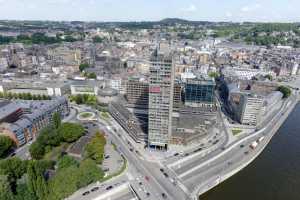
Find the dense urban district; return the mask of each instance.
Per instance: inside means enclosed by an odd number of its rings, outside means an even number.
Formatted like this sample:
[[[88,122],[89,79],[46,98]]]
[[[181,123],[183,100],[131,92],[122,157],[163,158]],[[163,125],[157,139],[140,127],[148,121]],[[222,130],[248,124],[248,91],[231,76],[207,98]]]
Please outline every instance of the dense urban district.
[[[107,200],[148,200],[178,200],[201,199],[201,195],[232,176],[252,162],[264,149],[298,102],[300,82],[300,23],[239,23],[190,21],[179,19],[165,19],[157,22],[91,22],[11,21],[0,21],[0,200]]]

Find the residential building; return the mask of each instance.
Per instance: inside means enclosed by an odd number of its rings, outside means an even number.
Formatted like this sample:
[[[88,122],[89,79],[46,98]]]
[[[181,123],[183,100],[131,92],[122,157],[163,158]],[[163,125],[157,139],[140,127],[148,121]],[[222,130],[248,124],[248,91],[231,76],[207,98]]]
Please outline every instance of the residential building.
[[[6,135],[10,137],[15,142],[18,147],[23,145],[35,138],[36,138],[40,130],[52,123],[52,117],[55,112],[59,113],[63,119],[70,111],[67,98],[63,97],[57,97],[52,100],[42,101],[26,101],[4,102],[0,103],[0,111],[1,115],[0,126],[0,134]]]

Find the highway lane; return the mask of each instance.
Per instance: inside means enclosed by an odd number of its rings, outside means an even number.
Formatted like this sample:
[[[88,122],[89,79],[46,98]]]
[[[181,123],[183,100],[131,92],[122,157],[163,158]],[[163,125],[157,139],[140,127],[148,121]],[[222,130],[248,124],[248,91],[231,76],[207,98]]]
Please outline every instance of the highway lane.
[[[179,175],[187,172],[198,167],[204,162],[216,156],[221,155],[223,150],[222,149],[218,149],[218,150],[207,156],[201,159],[198,159],[196,158],[189,162],[185,162],[185,163],[179,166],[174,166],[170,169],[174,170],[175,173]],[[273,117],[272,121],[268,121],[268,126],[261,130],[260,132],[261,132],[268,127],[272,127],[272,123],[273,123],[281,117],[280,112],[278,112],[275,117]],[[295,101],[295,97],[291,97],[288,101],[285,102],[281,109],[281,112],[287,108],[287,104],[289,104],[293,101]],[[241,140],[239,140],[232,145],[227,148],[226,147],[226,151],[231,148],[232,148],[234,144],[240,143]],[[255,134],[250,134],[246,137],[251,137],[251,135],[255,136]]]
[[[250,161],[256,157],[265,147],[271,139],[279,126],[273,126],[269,125],[263,132],[263,133],[253,138],[247,139],[244,143],[243,141],[244,146],[243,148],[239,147],[236,147],[229,151],[226,155],[219,158],[211,162],[192,172],[181,177],[181,180],[192,193],[196,188],[204,188],[213,185],[218,184],[219,178],[229,173],[233,170]],[[264,134],[265,138],[259,145],[255,150],[250,150],[249,145],[254,141],[258,140]],[[280,113],[273,119],[276,121],[280,119],[282,114]],[[245,155],[246,150],[250,154]],[[289,107],[289,104],[286,104],[286,107]],[[284,113],[288,114],[285,109]]]
[[[152,188],[156,191],[156,195],[164,193],[169,197],[167,198],[177,200],[175,199],[182,200],[189,199],[189,197],[179,188],[174,188],[174,185],[169,181],[171,180],[166,179],[163,175],[159,170],[159,165],[142,160],[133,152],[130,152],[130,151],[124,141],[120,140],[120,138],[116,136],[112,133],[111,135],[114,140],[114,141],[119,148],[118,148],[124,155],[131,165],[129,166],[136,168],[136,172],[137,171],[145,176],[146,176],[150,177],[149,182]],[[163,199],[160,195],[159,199]]]

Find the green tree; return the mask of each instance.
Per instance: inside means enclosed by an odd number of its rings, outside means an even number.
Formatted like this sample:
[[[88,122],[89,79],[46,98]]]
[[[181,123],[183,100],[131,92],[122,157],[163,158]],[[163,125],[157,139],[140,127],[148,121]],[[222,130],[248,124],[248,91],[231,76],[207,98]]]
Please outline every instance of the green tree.
[[[63,199],[75,192],[78,188],[77,189],[78,171],[78,167],[74,166],[71,166],[58,171],[57,172],[54,177],[50,180],[49,185],[49,191],[51,195],[49,195],[48,199],[51,200],[58,200]]]
[[[38,160],[43,158],[43,157],[45,153],[45,146],[39,142],[37,141],[35,142],[30,146],[29,151],[31,155],[31,157]]]
[[[36,161],[33,161],[29,162],[27,171],[28,177],[28,187],[29,191],[33,194],[35,194],[38,199],[45,199],[48,193],[48,190],[46,182],[44,177],[45,167],[45,163],[43,162]]]
[[[97,76],[93,71],[91,74],[90,72],[87,76],[87,78],[92,79],[96,79],[97,77]]]
[[[79,69],[81,72],[85,70],[84,69],[89,67],[89,64],[87,63],[82,63],[79,65]]]
[[[90,184],[99,180],[103,177],[104,173],[102,172],[94,161],[90,159],[85,159],[87,160],[82,161],[79,168],[79,174],[77,183],[77,187],[80,188]]]
[[[80,124],[68,123],[63,123],[59,128],[58,130],[62,137],[65,142],[71,143],[75,141],[81,137],[84,133],[84,129]]]
[[[101,37],[97,36],[96,36],[92,38],[93,42],[96,43],[102,43],[103,41],[103,39]]]
[[[106,142],[106,140],[103,133],[97,132],[95,135],[92,139],[85,147],[85,157],[88,158],[95,160],[97,164],[101,164],[103,160],[104,154],[104,149]]]
[[[2,158],[6,156],[7,156],[7,155],[11,149],[15,146],[15,144],[12,140],[12,139],[7,136],[1,135],[0,136],[0,158]]]
[[[7,176],[0,175],[0,199],[3,200],[14,200],[14,197],[9,184]]]
[[[53,123],[55,128],[58,129],[60,127],[61,123],[61,115],[57,112],[56,111],[53,115],[52,120],[53,118]]]
[[[16,157],[15,157],[7,159],[1,160],[0,161],[0,175],[7,175],[9,182],[12,183],[23,176],[26,172],[27,166],[27,161],[23,161],[20,159]]]
[[[58,170],[64,169],[69,167],[72,166],[77,166],[79,165],[78,161],[77,161],[73,158],[71,156],[65,155],[61,157],[58,161]]]
[[[289,88],[285,86],[279,86],[277,90],[281,92],[283,94],[283,98],[286,98],[290,96],[291,95],[291,91],[290,88]]]
[[[29,191],[27,183],[19,183],[21,184],[17,184],[15,199],[16,200],[38,200],[36,196]]]

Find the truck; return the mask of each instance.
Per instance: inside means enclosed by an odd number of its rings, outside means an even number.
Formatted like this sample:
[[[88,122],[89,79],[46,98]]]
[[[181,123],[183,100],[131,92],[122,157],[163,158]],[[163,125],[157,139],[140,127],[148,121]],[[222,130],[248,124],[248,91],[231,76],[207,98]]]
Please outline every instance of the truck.
[[[251,143],[250,148],[255,149],[257,147],[258,143],[255,141]]]

